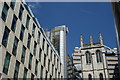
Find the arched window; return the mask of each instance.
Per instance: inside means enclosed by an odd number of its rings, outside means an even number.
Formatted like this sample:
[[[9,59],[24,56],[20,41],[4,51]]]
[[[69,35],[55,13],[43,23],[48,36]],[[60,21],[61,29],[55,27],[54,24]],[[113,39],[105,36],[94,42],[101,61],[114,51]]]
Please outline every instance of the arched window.
[[[105,80],[103,78],[103,74],[101,72],[99,75],[100,80]]]
[[[97,50],[96,53],[97,62],[102,62],[102,54],[100,50]]]
[[[91,55],[89,51],[87,51],[86,54],[86,62],[87,64],[91,63]]]
[[[88,80],[92,80],[92,75],[90,73],[88,76]]]

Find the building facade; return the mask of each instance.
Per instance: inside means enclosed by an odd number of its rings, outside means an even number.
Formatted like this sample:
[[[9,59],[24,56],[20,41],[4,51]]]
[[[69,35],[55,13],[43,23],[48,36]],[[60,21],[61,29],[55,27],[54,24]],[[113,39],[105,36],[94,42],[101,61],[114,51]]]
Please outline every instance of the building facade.
[[[100,42],[96,43],[93,43],[92,40],[92,36],[90,36],[90,44],[85,44],[83,43],[82,34],[80,40],[81,45],[80,50],[81,64],[82,78],[84,79],[88,78],[90,80],[93,78],[99,78],[101,80],[105,79],[103,78],[107,79],[109,78],[108,74],[107,65],[105,57],[105,48],[103,44],[102,37],[100,34]]]
[[[64,25],[60,26],[58,26],[54,28],[52,28],[49,32],[48,30],[47,35],[51,41],[55,48],[58,52],[59,56],[60,56],[62,65],[63,65],[62,70],[63,78],[67,78],[68,73],[67,70],[67,55],[68,57],[67,48],[67,44],[66,40],[67,38],[68,28]]]
[[[119,63],[119,67],[120,69],[120,1],[118,0],[114,0],[114,2],[112,2],[112,6],[113,10],[114,20],[116,32],[117,41],[118,49],[118,54],[119,52],[118,57]],[[120,74],[120,70],[119,69],[119,74]]]
[[[75,47],[74,52],[72,55],[73,63],[74,65],[81,64],[81,58],[80,60],[81,57],[80,56],[79,47]]]
[[[119,75],[118,61],[118,52],[116,48],[112,49],[114,50],[107,50],[106,54],[107,66],[108,71],[109,75],[109,79],[112,80],[114,80],[120,78]]]
[[[20,2],[1,2],[0,0],[0,17],[1,15],[0,22],[2,25],[1,24],[0,39],[0,61],[2,61],[0,65],[0,74],[2,74],[1,78],[24,78],[32,78],[30,79],[37,78],[60,78],[63,76],[61,72],[61,69],[62,65],[60,57],[54,47],[50,41],[47,37],[44,31],[40,25],[39,24],[37,20],[33,15],[29,7],[26,3],[21,2],[21,0],[18,1]]]

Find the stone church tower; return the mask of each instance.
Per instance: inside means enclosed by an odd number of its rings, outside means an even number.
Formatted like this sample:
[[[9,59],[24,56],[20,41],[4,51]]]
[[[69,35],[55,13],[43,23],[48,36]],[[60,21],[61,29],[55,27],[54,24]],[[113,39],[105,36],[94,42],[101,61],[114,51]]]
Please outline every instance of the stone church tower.
[[[103,41],[101,33],[99,37],[100,39],[100,41],[96,43],[93,43],[92,38],[92,36],[90,36],[90,44],[84,44],[83,41],[82,34],[80,37],[80,43],[81,45],[80,50],[81,64],[81,68],[82,76],[83,80],[87,78],[89,79],[87,80],[93,80],[91,79],[99,78],[101,80],[108,79],[107,63],[106,62],[105,56],[106,50],[104,44],[103,46]]]

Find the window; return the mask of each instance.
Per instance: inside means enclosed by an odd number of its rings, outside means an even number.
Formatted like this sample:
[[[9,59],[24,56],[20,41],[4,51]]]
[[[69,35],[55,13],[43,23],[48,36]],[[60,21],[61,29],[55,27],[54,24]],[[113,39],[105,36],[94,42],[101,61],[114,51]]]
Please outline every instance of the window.
[[[4,61],[3,71],[6,75],[8,72],[10,61],[11,56],[9,52],[6,52],[5,60]]]
[[[7,45],[8,39],[10,31],[5,25],[5,28],[4,33],[2,41],[2,44],[5,48]]]
[[[75,61],[80,61],[80,59],[72,59]]]
[[[42,48],[44,50],[45,39],[43,37],[43,41]]]
[[[20,36],[20,40],[23,41],[24,33],[25,28],[22,24],[21,29]]]
[[[12,52],[15,57],[17,53],[17,51],[18,42],[19,40],[15,37],[14,41],[13,48]]]
[[[56,61],[56,57],[54,53],[54,66],[56,63],[55,64]]]
[[[24,8],[23,9],[22,5],[20,5],[19,15],[19,19],[22,20],[22,16]]]
[[[12,22],[11,29],[14,33],[16,28],[17,18],[15,14],[14,14]]]
[[[15,0],[11,0],[10,6],[13,10],[15,6]]]
[[[46,55],[44,53],[44,66],[46,66]]]
[[[31,53],[30,54],[29,59],[29,63],[28,67],[31,71],[32,63],[32,57],[33,57]]]
[[[101,72],[99,75],[100,80],[105,80],[103,78],[103,74]]]
[[[47,80],[47,78],[48,72],[46,70],[46,73],[45,80]]]
[[[92,75],[90,73],[88,76],[88,80],[92,80]]]
[[[8,11],[9,7],[5,1],[4,4],[2,11],[2,16],[0,17],[4,20],[2,21],[6,21]]]
[[[31,73],[31,80],[34,80],[34,74]]]
[[[51,51],[50,58],[52,62],[52,49]]]
[[[28,32],[28,37],[27,46],[29,50],[30,48],[30,44],[31,40],[31,36]]]
[[[28,30],[30,18],[27,14],[26,26],[26,27]]]
[[[54,65],[52,63],[52,74],[53,76],[54,69]]]
[[[91,63],[91,57],[92,57],[90,53],[90,52],[87,51],[86,54],[86,63],[89,64]]]
[[[49,47],[48,43],[47,45],[47,49],[46,52],[47,50],[46,54],[48,55]]]
[[[36,57],[36,50],[37,44],[34,40],[34,46],[33,53]]]
[[[38,61],[36,59],[35,71],[36,76],[37,76],[38,66]]]
[[[96,53],[97,62],[100,63],[98,62],[102,62],[102,54],[100,50],[97,50]]]
[[[57,78],[57,69],[55,69],[55,78]]]
[[[33,24],[32,33],[33,38],[35,34],[35,26],[36,28],[35,24]]]
[[[50,69],[50,60],[48,60],[48,72]]]
[[[41,66],[40,78],[42,79],[43,73],[43,66]]]
[[[38,30],[38,38],[37,41],[39,45],[40,43],[40,32]]]
[[[23,46],[22,51],[21,61],[24,65],[25,57],[26,50],[25,46]]]
[[[41,59],[42,49],[40,47],[39,54],[39,61],[41,61]]]
[[[21,63],[16,60],[16,62],[14,74],[14,79],[17,80],[18,80],[19,67],[20,64]]]
[[[26,79],[27,77],[27,70],[28,72],[27,68],[24,67],[24,69],[23,80],[28,80]]]

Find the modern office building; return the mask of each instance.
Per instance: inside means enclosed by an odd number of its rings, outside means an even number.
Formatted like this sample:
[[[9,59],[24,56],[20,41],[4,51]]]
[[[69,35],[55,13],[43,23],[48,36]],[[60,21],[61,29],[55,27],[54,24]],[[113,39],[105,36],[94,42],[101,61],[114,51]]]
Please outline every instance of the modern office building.
[[[62,65],[63,65],[62,70],[63,78],[67,78],[67,74],[68,76],[67,71],[67,55],[68,57],[67,50],[67,44],[66,40],[67,38],[68,28],[64,25],[60,26],[58,26],[54,28],[53,27],[50,31],[46,32],[47,35],[54,46],[57,51],[58,51],[58,55],[60,56]]]
[[[2,24],[0,28],[0,59],[1,59],[0,61],[2,61],[0,65],[0,74],[2,74],[2,76],[0,76],[0,78],[9,78],[7,79],[14,78],[22,78],[26,79],[27,78],[31,78],[31,80],[33,80],[33,78],[60,78],[63,76],[61,72],[61,69],[62,65],[60,57],[58,53],[55,49],[51,42],[47,37],[44,31],[40,25],[37,20],[33,15],[29,7],[26,3],[21,2],[21,0],[18,1],[20,2],[1,2],[0,0],[0,23]],[[61,34],[65,33],[63,32],[65,31],[61,31]],[[63,36],[62,38],[64,39]]]
[[[114,0],[114,2],[112,2],[112,5],[114,17],[114,21],[116,30],[116,34],[118,47],[118,54],[119,66],[120,69],[120,0]],[[119,69],[119,73],[120,75],[120,71]]]
[[[71,79],[73,78],[73,64],[71,59],[69,55],[68,56],[67,62],[68,60],[67,66],[68,78]]]
[[[120,78],[119,75],[118,61],[118,52],[116,48],[112,49],[114,50],[107,50],[106,54],[107,66],[108,71],[110,80],[114,80]]]
[[[96,43],[93,43],[92,38],[92,36],[90,36],[90,44],[85,44],[84,45],[82,36],[81,34],[80,43],[81,45],[80,50],[81,64],[81,68],[82,76],[83,80],[87,78],[90,80],[92,80],[92,78],[99,78],[100,80],[107,79],[109,78],[108,74],[107,65],[105,57],[106,49],[107,49],[106,46],[103,45],[103,42],[101,34],[100,35],[100,41]]]
[[[73,63],[74,65],[81,64],[81,60],[80,57],[81,59],[80,54],[79,47],[75,47],[74,52],[72,55]]]

